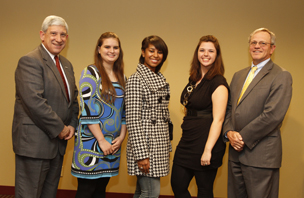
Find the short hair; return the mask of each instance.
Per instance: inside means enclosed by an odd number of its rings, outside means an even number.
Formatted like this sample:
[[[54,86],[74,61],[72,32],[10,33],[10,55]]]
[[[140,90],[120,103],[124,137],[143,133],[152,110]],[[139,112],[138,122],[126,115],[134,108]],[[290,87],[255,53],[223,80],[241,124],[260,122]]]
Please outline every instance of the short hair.
[[[248,39],[249,39],[249,44],[251,41],[251,37],[255,34],[259,32],[266,32],[270,35],[271,39],[271,45],[275,45],[276,43],[276,38],[275,34],[266,28],[259,28],[255,30],[250,34],[250,35]]]
[[[51,16],[46,17],[43,22],[41,28],[42,31],[45,32],[46,32],[49,26],[57,25],[65,27],[65,28],[68,34],[68,26],[65,20],[61,17],[53,15],[49,15]]]
[[[116,96],[116,92],[114,86],[113,86],[111,81],[107,74],[105,69],[103,65],[103,60],[100,54],[99,53],[99,48],[102,46],[105,39],[112,38],[117,39],[119,46],[120,52],[118,58],[114,63],[113,68],[114,73],[118,80],[118,83],[124,88],[125,88],[124,67],[123,56],[123,52],[121,47],[121,43],[119,37],[113,32],[104,32],[99,38],[96,45],[94,52],[94,64],[97,68],[99,71],[102,81],[102,94],[107,102],[114,103],[115,99],[110,93],[114,93],[115,97]]]
[[[194,82],[196,82],[200,80],[202,76],[201,67],[201,65],[198,59],[198,51],[200,46],[202,42],[211,42],[213,43],[217,53],[217,55],[214,61],[213,65],[208,71],[205,75],[204,78],[208,79],[209,80],[216,76],[217,75],[224,75],[224,71],[225,71],[223,62],[222,57],[222,55],[220,47],[218,40],[215,36],[211,35],[207,35],[202,37],[201,37],[197,46],[194,52],[190,70],[190,80]]]
[[[142,44],[141,50],[144,51],[145,51],[145,49],[149,47],[149,43],[150,44],[154,45],[157,50],[162,51],[163,55],[163,58],[161,62],[155,69],[155,73],[159,72],[163,64],[167,58],[168,52],[168,48],[166,44],[163,40],[163,39],[158,36],[154,35],[152,35],[143,39]],[[145,59],[141,53],[139,60],[140,63],[143,64]]]

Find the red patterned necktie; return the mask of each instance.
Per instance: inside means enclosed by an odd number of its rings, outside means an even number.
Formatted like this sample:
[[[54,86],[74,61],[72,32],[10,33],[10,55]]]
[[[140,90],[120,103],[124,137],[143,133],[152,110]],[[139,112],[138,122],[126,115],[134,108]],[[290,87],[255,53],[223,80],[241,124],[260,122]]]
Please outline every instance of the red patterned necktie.
[[[69,96],[66,82],[62,71],[60,65],[58,56],[55,56],[56,66],[62,78],[65,88],[66,93],[67,95],[68,101],[69,103]]]

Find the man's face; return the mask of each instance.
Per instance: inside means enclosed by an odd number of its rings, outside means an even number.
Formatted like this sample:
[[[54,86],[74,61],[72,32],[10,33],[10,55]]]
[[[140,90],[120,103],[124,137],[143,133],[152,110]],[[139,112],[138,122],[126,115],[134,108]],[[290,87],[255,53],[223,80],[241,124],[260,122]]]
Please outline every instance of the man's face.
[[[46,32],[40,31],[40,37],[44,45],[49,52],[54,55],[58,55],[64,48],[66,44],[66,41],[68,37],[66,29],[64,26],[54,25],[53,26],[49,26]]]
[[[253,64],[256,65],[271,57],[271,55],[274,51],[275,49],[275,45],[271,45],[271,38],[269,34],[269,33],[261,31],[256,33],[251,37],[250,46],[249,50],[253,61]],[[264,43],[264,46],[260,45],[260,43]]]

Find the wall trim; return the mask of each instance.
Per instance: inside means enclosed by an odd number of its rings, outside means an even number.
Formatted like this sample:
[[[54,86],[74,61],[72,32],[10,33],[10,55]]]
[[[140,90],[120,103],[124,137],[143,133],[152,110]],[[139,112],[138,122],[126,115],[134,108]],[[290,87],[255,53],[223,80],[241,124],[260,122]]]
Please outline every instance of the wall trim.
[[[0,194],[7,195],[14,195],[14,188],[15,190],[14,186],[1,186],[0,184]]]
[[[76,190],[70,190],[58,189],[56,198],[74,198],[76,194]],[[106,194],[107,198],[118,198],[116,197],[123,198],[133,198],[133,194],[127,193],[119,193],[107,192]],[[13,186],[1,186],[0,184],[0,194],[5,195],[14,195],[14,191],[15,187]],[[166,195],[160,195],[159,198],[174,198],[174,196]],[[197,197],[193,197],[191,198],[195,198]]]
[[[58,189],[56,198],[74,198],[76,194],[76,190],[70,190]],[[107,198],[118,198],[116,197],[123,198],[133,198],[133,194],[125,193],[117,193],[107,192]],[[1,186],[0,184],[0,194],[9,195],[14,195],[14,186]],[[160,195],[159,198],[174,198],[174,196],[162,195]]]
[[[76,190],[70,190],[58,189],[56,198],[74,198],[76,194]],[[119,193],[107,192],[106,194],[107,198],[115,198],[119,197],[120,198],[133,198],[133,194],[127,193]],[[1,186],[0,184],[0,194],[7,195],[14,195],[14,191],[15,187],[13,186]],[[160,195],[159,198],[174,198],[174,196],[166,195]],[[197,197],[193,197],[191,198],[195,198]]]

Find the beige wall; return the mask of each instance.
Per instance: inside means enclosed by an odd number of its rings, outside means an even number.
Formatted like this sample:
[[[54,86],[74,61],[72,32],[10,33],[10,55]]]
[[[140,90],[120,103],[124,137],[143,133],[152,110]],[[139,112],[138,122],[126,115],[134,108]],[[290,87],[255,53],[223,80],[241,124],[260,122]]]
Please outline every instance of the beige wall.
[[[92,62],[94,46],[100,34],[106,31],[115,31],[120,37],[124,54],[126,76],[130,76],[135,70],[140,53],[140,43],[144,37],[153,34],[161,36],[169,46],[169,56],[162,70],[171,86],[171,93],[170,110],[175,127],[173,146],[174,150],[181,135],[180,125],[182,120],[181,106],[179,102],[180,94],[188,79],[189,64],[195,47],[200,37],[207,34],[213,34],[219,39],[226,68],[226,77],[229,83],[234,72],[250,65],[250,57],[248,51],[247,37],[255,28],[266,27],[277,34],[277,47],[272,60],[291,72],[294,81],[292,102],[282,127],[283,145],[283,164],[281,169],[280,190],[280,197],[304,197],[303,185],[304,141],[303,104],[304,94],[303,90],[304,58],[303,37],[304,29],[303,0],[258,0],[254,1],[244,0],[157,0],[153,1],[141,0],[113,0],[109,1],[99,0],[60,0],[47,1],[41,0],[21,1],[11,1],[1,0],[0,13],[1,23],[0,50],[1,72],[0,84],[2,97],[0,105],[1,112],[0,165],[0,185],[14,186],[14,154],[12,150],[11,135],[11,127],[13,112],[15,87],[14,86],[14,72],[19,58],[34,48],[40,43],[39,32],[42,21],[47,15],[54,14],[65,18],[70,28],[68,45],[62,54],[73,63],[77,82],[83,68]],[[112,178],[106,191],[132,193],[135,188],[135,178],[127,175],[126,170],[126,140],[123,145],[123,153],[120,172],[119,176]],[[70,140],[65,158],[63,176],[59,185],[59,189],[76,189],[77,181],[70,173],[73,144]],[[224,164],[219,170],[215,183],[215,197],[226,197],[227,187],[227,152],[224,158]],[[161,195],[172,195],[170,184],[170,176],[161,179]],[[193,180],[190,188],[192,195],[196,195],[196,188]]]

